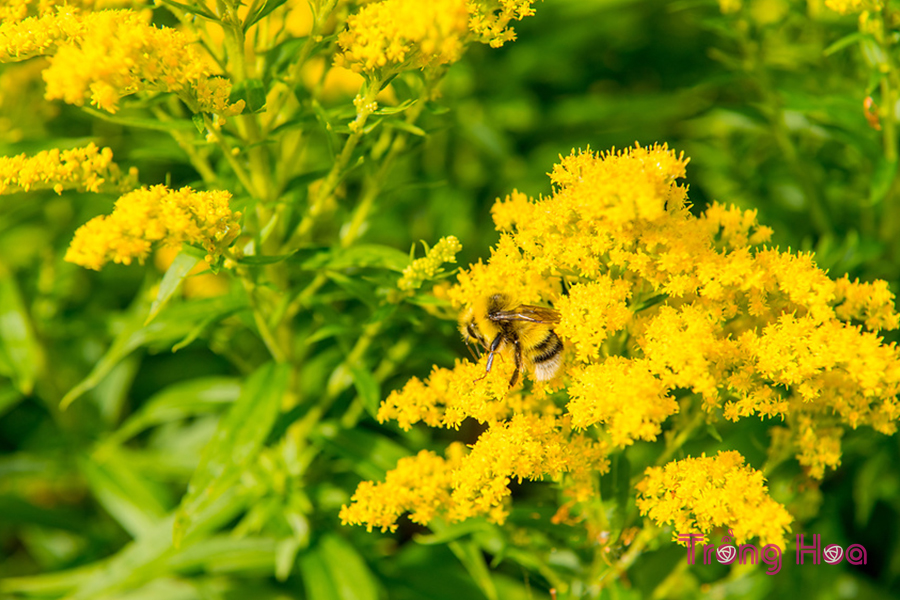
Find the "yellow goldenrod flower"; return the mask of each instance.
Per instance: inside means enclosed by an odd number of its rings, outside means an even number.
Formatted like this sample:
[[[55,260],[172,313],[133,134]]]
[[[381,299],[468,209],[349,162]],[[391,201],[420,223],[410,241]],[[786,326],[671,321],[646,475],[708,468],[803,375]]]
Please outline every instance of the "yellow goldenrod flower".
[[[756,223],[756,213],[714,204],[698,218],[690,212],[685,190],[676,180],[684,176],[687,159],[662,146],[636,147],[620,152],[579,152],[564,158],[552,171],[553,194],[535,200],[516,192],[494,204],[493,218],[501,235],[488,260],[463,269],[445,296],[460,308],[498,292],[524,303],[551,306],[560,315],[553,327],[567,349],[560,375],[549,382],[535,381],[510,391],[508,381],[516,366],[512,350],[501,348],[494,353],[490,374],[484,357],[477,363],[459,359],[452,369],[436,368],[425,382],[415,379],[389,396],[378,411],[379,420],[395,419],[404,430],[421,421],[432,427],[456,428],[468,417],[488,426],[466,460],[479,456],[478,464],[461,463],[451,483],[451,518],[480,513],[498,519],[505,515],[509,477],[557,477],[574,456],[568,449],[586,442],[607,449],[656,439],[681,403],[709,419],[779,418],[790,430],[778,443],[793,446],[798,461],[814,478],[840,463],[840,427],[867,425],[884,434],[895,433],[900,412],[900,351],[877,336],[878,331],[899,326],[892,295],[883,281],[869,284],[831,279],[815,265],[812,256],[757,247],[769,239],[771,230]],[[705,526],[724,525],[771,540],[780,539],[787,520],[764,499],[737,455],[690,467],[705,477],[717,469],[735,473],[736,498],[751,498],[751,504],[692,508]],[[514,461],[537,455],[514,446],[512,432],[543,439],[560,454],[539,454],[545,467],[529,469]],[[605,455],[595,454],[576,471],[602,471]],[[576,504],[590,501],[589,486],[580,485]],[[693,527],[689,518],[675,524]]]
[[[131,168],[127,174],[123,174],[117,164],[112,161],[112,151],[108,148],[100,149],[92,143],[85,147],[62,151],[58,149],[40,152],[30,158],[25,154],[9,157],[0,157],[0,195],[40,189],[52,189],[58,194],[67,189],[95,192],[105,191],[122,192],[132,189],[137,186],[137,169]]]
[[[233,104],[227,103],[231,85],[224,79],[210,77],[211,69],[183,33],[167,27],[155,27],[149,24],[151,11],[108,10],[82,15],[75,10],[60,7],[57,13],[0,24],[0,62],[23,60],[38,55],[52,55],[49,68],[44,71],[47,99],[61,99],[68,103],[82,105],[85,100],[109,112],[116,112],[120,98],[144,90],[177,93],[195,110],[230,115],[239,113],[243,108],[243,100]]]
[[[393,72],[409,67],[422,69],[458,61],[470,37],[497,48],[516,37],[508,22],[535,14],[531,6],[534,0],[434,0],[427,2],[412,0],[384,0],[368,4],[347,19],[347,29],[337,38],[343,52],[336,57],[336,64],[362,73]]]
[[[469,28],[481,41],[495,48],[502,46],[505,42],[515,40],[515,32],[508,24],[513,20],[521,20],[528,16],[533,16],[534,12],[532,6],[535,0],[468,0],[466,4],[470,15]]]
[[[426,281],[432,279],[441,272],[444,263],[456,263],[455,256],[463,247],[455,236],[448,236],[440,239],[437,244],[426,252],[426,256],[415,260],[404,269],[402,277],[398,280],[398,287],[402,290],[411,290],[419,288]]]
[[[112,215],[96,217],[78,229],[64,259],[87,268],[98,270],[108,261],[129,265],[135,259],[143,262],[157,241],[167,245],[179,245],[185,242],[204,245],[208,253],[207,260],[211,261],[238,236],[240,213],[232,213],[228,203],[231,196],[227,191],[196,192],[188,187],[175,191],[160,185],[133,191],[119,198]]]
[[[637,486],[640,496],[637,501],[638,509],[658,524],[671,524],[676,534],[700,533],[707,534],[717,527],[732,529],[737,545],[758,537],[763,545],[774,544],[785,548],[785,535],[790,532],[792,518],[785,508],[768,495],[762,473],[745,465],[743,457],[737,451],[727,451],[712,457],[689,458],[671,462],[663,467],[653,467],[646,470],[645,477]]]
[[[481,435],[468,456],[461,460],[452,474],[452,502],[447,513],[452,522],[483,514],[493,521],[502,523],[508,511],[504,504],[511,493],[509,487],[510,481],[539,480],[545,477],[559,480],[563,473],[570,473],[576,480],[606,471],[608,467],[604,446],[584,435],[573,433],[568,419],[520,412],[505,422],[494,423]]]
[[[825,0],[825,5],[829,8],[841,14],[860,13],[865,11],[872,12],[880,12],[883,8],[883,2],[880,0]]]
[[[365,482],[358,487],[351,500],[350,505],[341,508],[340,517],[343,524],[365,524],[369,532],[377,526],[383,531],[395,531],[398,517],[409,511],[411,521],[425,525],[442,509],[446,509],[450,502],[450,487],[452,475],[452,463],[430,452],[422,450],[417,456],[404,458],[399,461],[396,468],[389,473],[383,483]]]
[[[572,372],[573,381],[569,388],[568,411],[572,414],[574,426],[585,428],[604,422],[606,432],[612,444],[619,447],[630,445],[636,439],[655,440],[661,431],[661,423],[679,410],[674,398],[668,395],[668,389],[663,380],[655,376],[649,369],[650,361],[635,361],[613,356],[602,363],[585,366]]]
[[[591,496],[593,475],[607,471],[606,446],[582,434],[573,433],[567,419],[531,414],[518,414],[509,421],[493,423],[466,455],[457,443],[448,449],[449,460],[445,460],[424,450],[415,457],[401,459],[395,469],[388,473],[383,483],[364,482],[358,487],[349,504],[340,510],[343,524],[365,524],[370,531],[374,527],[394,531],[398,517],[409,511],[411,521],[427,525],[436,515],[453,522],[476,516],[484,516],[493,522],[502,523],[508,514],[509,483],[513,480],[554,478],[562,482],[566,494],[583,502]]]
[[[342,49],[336,60],[337,66],[345,66],[357,72],[373,73],[377,70],[394,69],[400,70],[408,65],[413,68],[422,68],[454,62],[460,58],[468,31],[467,26],[468,14],[465,0],[434,0],[430,2],[422,2],[418,0],[384,0],[368,4],[347,19],[347,29],[339,35],[338,42]]]
[[[54,12],[61,3],[56,0],[5,0],[0,6],[0,23],[19,21],[28,17],[38,17]],[[87,10],[98,10],[110,8],[123,7],[133,4],[133,0],[66,0],[65,4],[69,7]]]

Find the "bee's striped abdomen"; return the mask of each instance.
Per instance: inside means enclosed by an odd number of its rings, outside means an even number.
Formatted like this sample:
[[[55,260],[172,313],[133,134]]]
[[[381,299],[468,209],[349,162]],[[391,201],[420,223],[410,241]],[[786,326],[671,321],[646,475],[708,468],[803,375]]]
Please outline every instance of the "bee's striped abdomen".
[[[536,380],[543,381],[551,379],[557,372],[561,364],[563,347],[563,343],[553,330],[549,330],[543,341],[531,348],[531,359],[534,366]]]

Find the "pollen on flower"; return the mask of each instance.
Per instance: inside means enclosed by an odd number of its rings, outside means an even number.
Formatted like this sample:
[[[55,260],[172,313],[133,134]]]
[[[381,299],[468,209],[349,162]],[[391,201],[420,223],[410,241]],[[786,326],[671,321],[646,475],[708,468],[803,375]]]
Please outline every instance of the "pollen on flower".
[[[95,144],[91,143],[84,147],[67,150],[54,149],[40,152],[30,157],[25,154],[8,157],[0,157],[0,195],[39,189],[53,189],[58,195],[67,189],[95,192],[105,191],[122,192],[132,189],[137,186],[137,169],[131,168],[126,175],[113,160],[112,151],[108,148],[99,149]]]
[[[239,223],[240,213],[232,213],[229,204],[230,194],[225,191],[196,192],[188,187],[175,191],[160,185],[131,192],[119,198],[112,214],[96,217],[78,229],[65,256],[65,260],[97,271],[109,261],[128,265],[135,259],[142,262],[147,257],[155,243],[177,246],[185,242],[204,245],[208,253],[207,260],[212,259],[231,243],[240,231]]]
[[[709,534],[714,528],[723,527],[733,530],[736,544],[742,544],[759,537],[761,544],[775,544],[784,548],[786,534],[790,532],[792,518],[785,508],[768,495],[762,473],[744,464],[744,459],[737,451],[726,451],[712,457],[689,458],[671,462],[663,467],[649,467],[637,487],[640,496],[637,501],[637,507],[659,525],[670,524],[678,534],[695,533]]]

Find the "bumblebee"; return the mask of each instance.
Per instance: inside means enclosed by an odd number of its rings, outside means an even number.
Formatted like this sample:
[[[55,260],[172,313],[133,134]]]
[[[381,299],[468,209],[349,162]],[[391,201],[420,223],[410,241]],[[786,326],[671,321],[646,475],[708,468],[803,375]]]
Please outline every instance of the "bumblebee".
[[[555,376],[562,363],[563,343],[551,327],[560,321],[559,312],[549,308],[530,305],[518,305],[506,294],[494,294],[477,301],[460,315],[459,326],[463,337],[467,344],[474,339],[488,352],[485,377],[491,370],[495,354],[512,349],[516,368],[509,382],[511,388],[518,380],[520,372],[527,368],[533,371],[538,382],[548,380]]]

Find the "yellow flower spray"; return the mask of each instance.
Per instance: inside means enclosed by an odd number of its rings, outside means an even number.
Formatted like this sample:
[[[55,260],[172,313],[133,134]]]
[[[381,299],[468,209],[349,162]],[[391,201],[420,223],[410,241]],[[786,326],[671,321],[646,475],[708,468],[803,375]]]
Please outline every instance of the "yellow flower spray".
[[[395,420],[405,430],[420,421],[432,427],[456,428],[469,417],[486,428],[466,454],[441,463],[444,502],[422,513],[416,501],[416,478],[407,478],[406,510],[456,521],[479,515],[502,522],[510,509],[509,482],[524,479],[556,481],[566,499],[559,514],[583,520],[590,533],[606,529],[595,477],[608,469],[610,454],[641,440],[656,441],[674,414],[685,411],[695,416],[682,423],[678,445],[683,444],[700,422],[718,419],[775,418],[786,425],[795,455],[813,479],[839,464],[839,427],[867,425],[886,435],[894,433],[900,409],[900,354],[894,344],[884,344],[877,332],[899,326],[892,296],[883,281],[870,284],[831,279],[806,256],[764,247],[771,231],[757,224],[754,212],[714,204],[697,217],[690,212],[685,188],[676,182],[684,176],[687,159],[662,146],[634,147],[621,152],[573,152],[552,170],[553,195],[534,200],[516,192],[494,204],[493,216],[501,236],[488,261],[464,269],[447,295],[458,309],[480,297],[503,291],[525,303],[552,306],[561,314],[555,330],[568,348],[562,374],[552,381],[527,383],[510,390],[507,383],[515,362],[503,354],[485,378],[485,364],[459,360],[452,369],[436,368],[424,383],[415,378],[387,398],[377,414],[380,421]],[[640,509],[653,520],[707,533],[715,527],[736,527],[737,538],[782,542],[791,520],[784,508],[766,496],[761,473],[743,465],[743,458],[735,452],[666,466],[666,477],[688,477],[694,491],[721,485],[717,470],[733,472],[732,484],[715,493],[751,504],[722,504],[716,511],[697,503],[697,494],[661,495],[656,491],[672,487],[661,479],[663,471],[650,469],[643,483]],[[386,484],[364,484],[342,512],[343,522],[393,528],[402,508],[395,501],[390,473]],[[756,516],[737,527],[736,520],[751,512]]]

